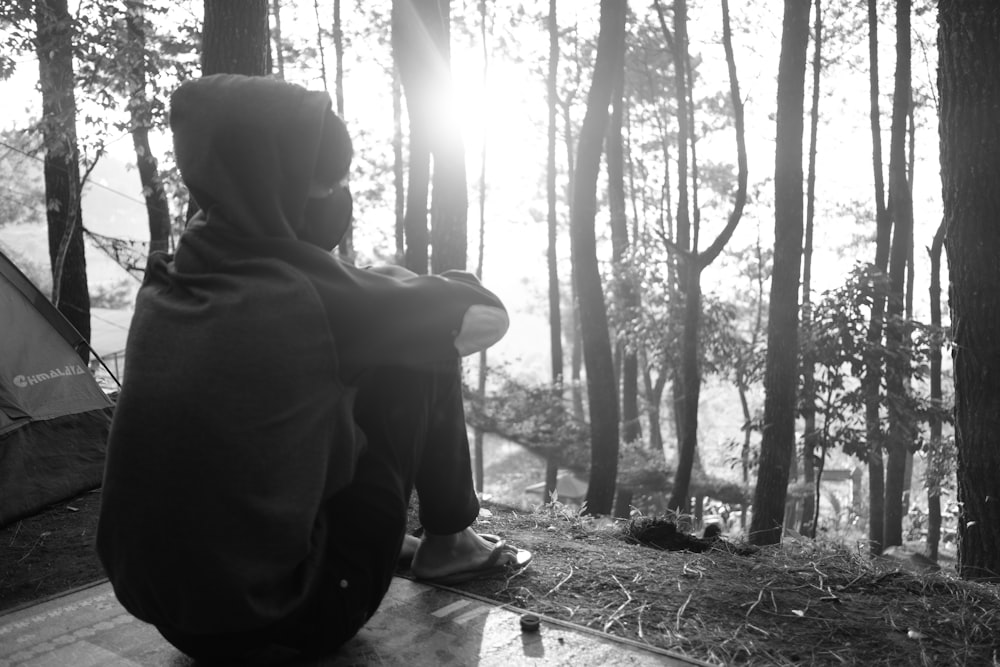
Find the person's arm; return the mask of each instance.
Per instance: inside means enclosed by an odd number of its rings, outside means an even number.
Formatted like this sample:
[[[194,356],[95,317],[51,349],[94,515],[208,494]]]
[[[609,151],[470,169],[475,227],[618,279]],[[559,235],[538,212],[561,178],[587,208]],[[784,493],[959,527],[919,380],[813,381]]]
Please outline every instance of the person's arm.
[[[439,276],[418,275],[402,267],[384,266],[362,269],[344,265],[344,275],[327,286],[318,286],[326,304],[342,367],[350,374],[365,367],[437,361],[475,353],[498,342],[508,330],[509,319],[503,304],[470,273],[450,270]]]

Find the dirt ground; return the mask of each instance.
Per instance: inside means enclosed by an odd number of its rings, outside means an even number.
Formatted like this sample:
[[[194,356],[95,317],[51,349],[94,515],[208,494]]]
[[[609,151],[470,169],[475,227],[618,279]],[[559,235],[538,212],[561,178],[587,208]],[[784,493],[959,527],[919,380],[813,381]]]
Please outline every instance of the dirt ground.
[[[534,561],[523,573],[459,585],[467,592],[505,604],[670,650],[713,664],[780,665],[996,665],[1000,659],[1000,591],[998,587],[961,581],[946,573],[909,572],[907,563],[889,560],[870,561],[854,548],[794,539],[780,547],[747,550],[723,541],[705,552],[665,551],[635,543],[636,523],[617,523],[584,517],[557,503],[527,513],[493,505],[483,512],[476,527],[534,552]],[[92,492],[0,529],[0,611],[101,579],[103,574],[92,549],[101,494]]]

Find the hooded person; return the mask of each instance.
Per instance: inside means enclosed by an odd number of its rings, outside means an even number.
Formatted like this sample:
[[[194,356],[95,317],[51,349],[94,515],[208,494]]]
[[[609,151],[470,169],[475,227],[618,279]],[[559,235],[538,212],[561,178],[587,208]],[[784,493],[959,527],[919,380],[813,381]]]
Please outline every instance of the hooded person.
[[[173,254],[152,253],[137,300],[126,349],[128,365],[111,428],[97,538],[98,554],[120,601],[136,617],[152,624],[174,645],[195,658],[245,660],[276,650],[316,654],[330,652],[354,635],[378,607],[389,585],[404,543],[408,500],[416,488],[424,532],[411,563],[417,578],[458,581],[526,565],[531,555],[471,530],[479,509],[472,482],[457,360],[493,344],[505,334],[509,319],[501,301],[464,271],[421,277],[397,267],[369,271],[344,263],[330,253],[351,224],[352,200],[345,183],[353,151],[345,124],[332,113],[329,95],[267,78],[217,74],[182,84],[171,97],[170,121],[181,177],[201,210],[190,221]]]

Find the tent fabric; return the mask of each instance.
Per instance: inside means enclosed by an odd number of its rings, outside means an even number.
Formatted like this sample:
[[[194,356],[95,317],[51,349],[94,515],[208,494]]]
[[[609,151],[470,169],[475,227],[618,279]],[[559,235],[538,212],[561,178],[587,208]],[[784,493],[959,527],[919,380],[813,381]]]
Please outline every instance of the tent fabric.
[[[0,253],[0,526],[85,490],[101,485],[105,447],[112,403],[101,389],[77,352],[87,342],[44,296],[4,254]]]
[[[52,504],[71,498],[100,486],[103,475],[106,448],[105,443],[111,419],[111,409],[107,408],[81,414],[69,415],[32,423],[29,427],[18,429],[0,437],[0,527],[30,515]]]

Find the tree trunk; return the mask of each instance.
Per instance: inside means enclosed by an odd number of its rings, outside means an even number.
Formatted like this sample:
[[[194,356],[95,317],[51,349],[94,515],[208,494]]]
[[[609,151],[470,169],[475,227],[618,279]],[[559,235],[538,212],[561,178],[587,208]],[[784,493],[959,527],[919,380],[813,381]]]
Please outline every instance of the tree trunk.
[[[692,130],[688,110],[687,47],[687,0],[675,0],[673,7],[674,15],[673,61],[678,130],[677,144],[678,200],[676,220],[676,243],[681,251],[693,252],[691,215],[689,209],[689,147]],[[694,338],[695,352],[693,363],[684,368],[692,332],[682,330],[681,343],[681,366],[675,369],[672,384],[675,421],[678,445],[674,484],[668,506],[670,510],[686,511],[689,502],[688,495],[697,437],[696,417],[697,413],[697,394],[700,389],[700,378],[694,396],[687,394],[694,376],[690,371],[697,371],[697,340]],[[690,325],[689,306],[696,307],[701,305],[692,303],[689,283],[693,276],[693,263],[682,258],[677,258],[677,292],[683,296],[684,329]],[[691,412],[688,407],[693,399],[695,419],[689,431],[687,419]],[[685,376],[685,370],[689,371],[689,377]]]
[[[557,107],[557,83],[559,48],[559,41],[556,8],[556,0],[550,0],[548,21],[549,41],[549,55],[547,89],[548,116],[547,163],[546,179],[547,195],[547,232],[548,236],[547,257],[551,374],[552,385],[559,387],[562,383],[563,375],[562,323],[560,306],[561,295],[558,271],[557,239],[558,231],[556,179]]]
[[[428,273],[430,254],[430,234],[428,224],[428,206],[431,172],[430,167],[432,110],[427,108],[433,98],[425,77],[434,75],[433,59],[429,67],[426,61],[430,58],[413,33],[419,33],[424,21],[420,11],[427,11],[427,2],[409,2],[394,0],[392,7],[392,46],[395,65],[406,100],[409,123],[409,138],[408,178],[404,219],[405,255],[405,266],[417,274]]]
[[[486,193],[488,129],[484,128],[481,144],[479,181],[479,225],[477,263],[475,275],[482,281],[485,255],[486,209]],[[475,466],[474,475],[477,492],[483,493],[484,488],[484,434],[481,428],[474,429]],[[483,89],[487,89],[488,81],[488,56],[486,3],[479,3],[481,38],[483,49],[483,58],[482,81]],[[488,365],[487,349],[479,351],[478,360],[478,395],[484,401],[487,387]]]
[[[805,239],[803,251],[802,284],[802,330],[812,335],[811,272],[812,264],[815,201],[816,165],[821,75],[822,71],[822,0],[814,0],[814,47],[812,67],[812,102],[810,114],[810,138],[808,160],[805,230]],[[814,467],[813,458],[817,437],[815,399],[815,363],[807,347],[802,360],[802,415],[804,423],[802,463],[803,471],[803,481],[812,489],[814,482]],[[808,494],[803,497],[802,521],[799,527],[799,533],[816,538],[816,527],[813,520],[815,507],[819,504],[818,488],[816,494]]]
[[[628,328],[638,308],[636,301],[636,292],[631,279],[629,252],[630,246],[624,180],[624,147],[623,126],[624,72],[617,76],[611,102],[611,114],[607,142],[608,197],[609,201],[612,250],[612,261],[614,269],[614,297],[622,314],[620,326]],[[621,359],[619,382],[621,401],[622,438],[623,442],[634,442],[641,438],[638,402],[638,367],[635,347],[619,332]]]
[[[228,73],[259,76],[268,75],[269,32],[268,23],[268,0],[204,0],[204,21],[202,43],[202,74]]]
[[[582,345],[582,337],[580,327],[579,301],[576,289],[576,273],[575,266],[571,263],[571,304],[572,320],[571,335],[572,339],[570,364],[571,372],[571,399],[574,417],[580,420],[584,420],[584,403],[581,378],[581,374],[583,362]],[[575,178],[575,163],[573,147],[573,138],[570,101],[566,100],[562,105],[563,129],[563,137],[567,158],[567,200],[573,203]]]
[[[316,46],[320,69],[320,80],[324,91],[328,91],[327,77],[327,73],[321,15],[320,17],[319,0],[313,0],[314,18],[316,25]]]
[[[547,257],[551,380],[557,399],[562,400],[563,384],[563,365],[561,294],[558,267],[557,241],[558,231],[556,177],[557,111],[558,98],[557,87],[559,48],[559,39],[556,6],[556,0],[550,0],[547,25],[549,36],[549,52],[547,90],[548,120],[546,186],[547,194]],[[552,502],[558,479],[558,464],[553,456],[546,458],[545,492],[544,499],[546,503]]]
[[[429,262],[433,273],[466,268],[468,200],[463,142],[457,124],[443,117],[456,111],[442,106],[442,100],[448,99],[451,85],[449,36],[450,2],[435,0],[395,0],[392,9],[393,52],[406,98],[410,124],[409,185],[404,225],[406,237],[406,266],[417,273],[427,273]],[[433,191],[431,206],[431,230],[427,232],[428,189]],[[431,156],[434,164],[433,174],[430,167]]]
[[[882,449],[884,444],[881,422],[882,357],[877,350],[881,347],[885,306],[883,290],[876,283],[873,287],[870,321],[867,338],[868,350],[862,382],[864,395],[869,477],[869,542],[871,555],[881,554],[884,544],[884,466]],[[876,0],[868,0],[868,11],[870,74],[870,120],[873,145],[872,153],[875,190],[876,221],[875,280],[877,283],[887,271],[891,237],[891,220],[887,212],[882,159],[878,63],[878,21]]]
[[[344,52],[342,24],[341,19],[341,0],[334,0],[333,15],[333,34],[335,53],[335,106],[338,117],[345,120],[345,105],[343,71]],[[343,237],[337,246],[339,256],[346,261],[353,263],[355,256],[353,241],[353,223],[347,229]]]
[[[272,32],[273,45],[275,57],[276,75],[279,79],[284,80],[285,76],[284,67],[284,59],[282,38],[281,17],[281,0],[272,0],[272,7],[271,11],[274,18],[274,28]]]
[[[149,102],[146,96],[146,70],[145,66],[146,44],[146,26],[143,3],[138,0],[127,0],[125,8],[125,20],[132,60],[129,69],[129,77],[131,130],[137,165],[145,201],[149,225],[150,237],[149,252],[168,251],[171,228],[171,221],[168,203],[158,168],[158,163],[150,147],[148,135],[152,123]]]
[[[942,349],[943,337],[939,332],[941,325],[941,257],[945,229],[943,220],[935,233],[929,252],[931,265],[930,286],[930,318],[933,331],[931,340],[929,358],[930,372],[929,377],[931,406],[932,410],[929,422],[929,447],[931,454],[940,450],[942,443],[942,421],[940,413],[943,406],[942,395]],[[937,561],[941,531],[941,480],[939,474],[933,474],[927,479],[928,513],[927,554],[932,560]]]
[[[445,129],[433,133],[431,150],[433,162],[431,220],[432,272],[436,274],[451,269],[465,270],[467,265],[467,237],[468,203],[465,149],[459,123],[452,115],[456,110],[451,108],[441,109],[439,103],[438,116],[445,116]],[[436,6],[437,14],[433,27],[429,26],[427,31],[436,50],[436,57],[441,64],[437,71],[440,78],[436,85],[438,99],[449,99],[452,86],[450,67],[450,0],[430,0],[429,4]]]
[[[392,93],[393,121],[393,174],[395,222],[394,227],[395,235],[395,262],[410,265],[405,262],[406,257],[405,234],[405,197],[402,118],[402,94],[400,78],[398,68],[394,61],[393,68]]]
[[[941,0],[938,5],[940,136],[946,250],[950,269],[955,385],[955,434],[958,453],[959,547],[959,573],[963,578],[1000,581],[1000,433],[1000,358],[996,353],[1000,323],[1000,202],[997,185],[1000,181],[1000,118],[995,111],[1000,107],[1000,5],[992,0]]]
[[[890,148],[889,193],[893,229],[890,255],[886,342],[890,354],[886,368],[889,423],[884,504],[883,547],[901,545],[905,472],[909,446],[914,439],[910,418],[902,411],[908,382],[908,335],[904,327],[906,280],[912,236],[912,201],[907,176],[906,125],[911,102],[910,79],[910,0],[896,0],[896,65]]]
[[[809,28],[810,0],[785,0],[781,50],[779,62],[776,132],[775,203],[775,242],[770,299],[765,380],[764,426],[750,535],[751,543],[760,545],[780,543],[790,463],[795,447],[796,390],[798,371],[798,294],[803,231],[803,177],[802,162],[803,146],[804,84]]]
[[[579,301],[591,430],[591,471],[586,503],[588,513],[606,515],[612,511],[617,473],[619,435],[617,394],[615,385],[607,380],[614,375],[606,307],[597,255],[595,229],[597,184],[603,138],[608,120],[608,108],[616,78],[623,70],[626,4],[613,0],[601,0],[600,30],[592,85],[588,97],[587,109],[580,135],[571,220],[571,248]]]
[[[35,6],[35,19],[37,28],[36,47],[39,64],[39,80],[42,96],[42,130],[45,152],[43,171],[44,175],[49,256],[53,278],[52,302],[88,342],[91,333],[89,293],[83,237],[79,159],[76,130],[76,116],[75,83],[73,67],[73,22],[68,10],[66,0],[39,0]],[[89,357],[89,350],[78,350],[85,362]]]

